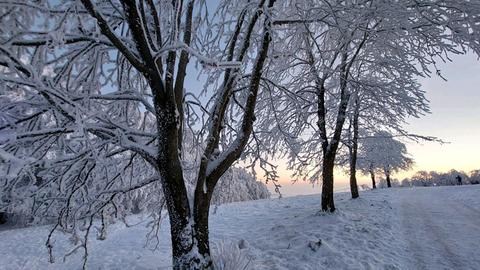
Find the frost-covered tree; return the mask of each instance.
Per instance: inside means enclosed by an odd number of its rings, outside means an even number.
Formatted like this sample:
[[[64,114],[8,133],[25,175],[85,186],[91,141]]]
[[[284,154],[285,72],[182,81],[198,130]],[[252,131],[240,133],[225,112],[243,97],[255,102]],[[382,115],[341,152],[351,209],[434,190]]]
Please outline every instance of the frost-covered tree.
[[[403,72],[389,72],[382,69],[382,65],[376,65],[385,61],[386,59],[371,57],[367,63],[359,63],[364,69],[352,83],[355,87],[349,109],[347,112],[349,124],[345,132],[344,138],[342,141],[348,150],[348,170],[350,181],[350,187],[352,198],[359,197],[356,176],[356,167],[358,150],[358,146],[365,136],[376,131],[387,128],[397,134],[408,138],[414,141],[423,140],[435,140],[435,138],[410,134],[403,127],[408,118],[414,117],[417,118],[429,112],[428,102],[416,79],[420,74],[410,66],[406,66],[403,61],[397,62],[391,61],[391,68],[396,71],[400,70]],[[372,188],[375,188],[374,172],[372,175]]]
[[[276,75],[271,85],[279,89],[271,92],[275,97],[276,105],[269,108],[272,116],[264,123],[272,128],[270,134],[279,134],[273,138],[281,138],[283,144],[290,148],[291,168],[296,171],[296,176],[315,181],[320,178],[322,182],[322,211],[334,211],[333,188],[333,173],[341,140],[348,109],[356,88],[355,78],[359,76],[367,76],[377,68],[381,79],[392,79],[391,74],[401,79],[405,70],[418,74],[431,75],[430,68],[435,67],[436,60],[447,60],[449,54],[463,53],[470,47],[477,55],[480,51],[478,39],[479,26],[476,22],[480,12],[480,3],[469,1],[417,1],[404,0],[395,2],[375,1],[296,1],[294,12],[285,19],[274,23],[287,30],[281,44],[276,46]],[[385,95],[385,99],[395,101],[395,95],[391,96],[386,88],[379,93]],[[372,64],[362,73],[362,63]],[[374,62],[370,61],[373,56],[383,61]],[[278,122],[277,126],[272,124],[272,119]],[[435,68],[436,74],[441,73]],[[401,98],[395,102],[401,103]]]
[[[472,171],[471,171],[469,175],[471,185],[472,184],[480,184],[480,170],[474,170]]]
[[[2,201],[9,207],[32,209],[35,218],[46,217],[41,213],[56,213],[51,218],[57,220],[46,244],[51,252],[51,235],[59,229],[75,234],[78,243],[74,250],[84,249],[85,264],[88,253],[87,239],[96,219],[115,216],[135,192],[148,190],[158,186],[162,191],[170,222],[174,269],[212,269],[208,232],[209,207],[215,187],[220,178],[242,154],[252,134],[255,108],[271,40],[270,28],[276,0],[239,0],[223,1],[213,7],[205,0],[65,1],[0,2],[1,123],[0,131],[9,138],[1,143],[1,153],[6,165],[2,165]],[[192,128],[200,158],[194,163],[195,179],[192,186],[185,178],[184,132]],[[186,75],[198,71],[206,77],[206,87],[186,85],[186,79],[195,80],[195,76]],[[160,211],[164,204],[154,196],[151,203]]]
[[[384,173],[387,187],[391,187],[391,174],[403,170],[407,170],[411,168],[413,164],[413,160],[408,155],[405,144],[399,141],[394,139],[390,133],[385,131],[380,131],[361,141],[359,160],[358,164],[363,173],[372,175],[372,185],[375,186],[375,181],[374,176],[376,171],[381,171]]]
[[[351,94],[348,83],[355,62],[368,42],[369,32],[378,24],[373,20],[369,20],[368,4],[359,4],[349,1],[332,3],[332,5],[315,1],[296,1],[298,2],[291,18],[277,23],[281,25],[291,25],[291,29],[287,29],[282,44],[276,47],[278,70],[275,77],[276,88],[273,118],[277,125],[271,126],[272,132],[280,133],[278,137],[290,150],[291,163],[289,167],[296,171],[296,176],[316,181],[320,175],[323,182],[322,193],[322,211],[334,211],[333,194],[333,173],[336,155],[339,145],[349,99]],[[270,119],[264,122],[271,125]]]

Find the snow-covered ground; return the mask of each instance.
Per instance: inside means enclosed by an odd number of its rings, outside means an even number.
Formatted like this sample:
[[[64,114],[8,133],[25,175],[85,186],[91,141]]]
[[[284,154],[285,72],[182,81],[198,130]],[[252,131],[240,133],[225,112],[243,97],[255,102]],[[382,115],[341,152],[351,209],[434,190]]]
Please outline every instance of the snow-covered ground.
[[[392,204],[398,214],[395,219],[399,226],[408,249],[409,261],[405,268],[412,269],[480,269],[480,191],[479,186],[464,186],[458,187],[421,188],[412,189],[416,192],[396,192],[397,196],[392,196]]]
[[[211,218],[211,235],[214,246],[242,246],[241,252],[248,258],[251,269],[445,269],[480,269],[480,186],[416,188],[403,188],[362,192],[359,199],[351,200],[348,193],[336,193],[338,212],[334,214],[318,214],[320,195],[314,195],[236,203],[220,206]],[[155,251],[144,248],[147,221],[126,229],[121,223],[111,227],[106,241],[91,240],[88,265],[90,269],[169,269],[170,261],[168,226],[162,226],[159,250]],[[56,264],[49,264],[45,243],[48,227],[39,227],[0,231],[0,269],[80,269],[81,254],[72,255],[63,262],[63,255],[71,246],[65,237],[58,237],[55,246]],[[133,217],[132,222],[140,218]]]

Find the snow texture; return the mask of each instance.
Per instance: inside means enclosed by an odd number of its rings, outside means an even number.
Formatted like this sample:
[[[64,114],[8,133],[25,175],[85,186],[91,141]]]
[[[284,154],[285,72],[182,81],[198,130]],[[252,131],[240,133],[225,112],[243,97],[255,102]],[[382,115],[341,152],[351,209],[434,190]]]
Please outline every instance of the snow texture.
[[[250,269],[441,269],[480,269],[480,258],[478,254],[480,214],[480,186],[465,186],[412,188],[398,188],[362,192],[360,198],[352,201],[345,192],[336,194],[339,210],[334,214],[318,214],[319,196],[315,195],[234,203],[220,206],[211,217],[211,233],[213,245],[213,257],[224,260],[229,258]],[[160,235],[160,248],[156,252],[145,248],[146,221],[139,216],[130,217],[130,222],[137,225],[127,228],[120,224],[113,225],[107,239],[103,241],[95,240],[93,236],[89,248],[88,269],[170,269],[171,264],[168,222],[164,222]],[[61,256],[68,245],[66,237],[57,236],[55,245],[56,263],[49,265],[47,252],[44,245],[49,226],[0,231],[2,242],[0,246],[0,270],[33,269],[79,269],[81,265],[81,253],[72,255],[64,263]]]

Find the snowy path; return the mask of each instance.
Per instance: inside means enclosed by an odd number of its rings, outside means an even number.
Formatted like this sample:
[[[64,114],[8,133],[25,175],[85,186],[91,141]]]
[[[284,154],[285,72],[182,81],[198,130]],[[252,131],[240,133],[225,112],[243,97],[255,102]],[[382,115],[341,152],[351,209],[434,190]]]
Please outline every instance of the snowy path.
[[[480,263],[480,212],[478,207],[473,207],[470,202],[462,201],[462,192],[468,193],[472,191],[467,187],[444,187],[440,188],[421,188],[395,191],[399,196],[393,196],[397,202],[401,229],[407,245],[407,254],[410,265],[409,269],[479,269]]]

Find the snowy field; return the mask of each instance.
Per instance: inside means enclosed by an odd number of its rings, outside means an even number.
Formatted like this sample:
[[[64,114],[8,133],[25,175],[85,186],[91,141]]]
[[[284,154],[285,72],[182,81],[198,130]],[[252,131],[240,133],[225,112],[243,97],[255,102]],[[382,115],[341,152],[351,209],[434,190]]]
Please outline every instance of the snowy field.
[[[474,186],[418,188],[403,188],[362,192],[361,199],[351,200],[348,193],[338,193],[336,199],[338,210],[335,214],[318,214],[320,195],[314,195],[236,203],[220,206],[211,218],[211,235],[215,252],[240,246],[236,251],[248,261],[250,269],[470,269],[480,269],[480,185]],[[89,247],[88,269],[169,269],[170,259],[168,228],[166,224],[161,228],[159,250],[153,251],[145,247],[146,223],[139,217],[132,217],[131,223],[141,221],[136,225],[127,229],[122,223],[111,227],[106,241],[98,241],[93,237]],[[72,247],[65,237],[57,237],[55,245],[55,264],[49,264],[45,243],[48,227],[40,227],[0,231],[0,269],[80,269],[81,254],[75,254],[63,260],[63,255]]]

